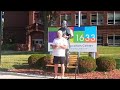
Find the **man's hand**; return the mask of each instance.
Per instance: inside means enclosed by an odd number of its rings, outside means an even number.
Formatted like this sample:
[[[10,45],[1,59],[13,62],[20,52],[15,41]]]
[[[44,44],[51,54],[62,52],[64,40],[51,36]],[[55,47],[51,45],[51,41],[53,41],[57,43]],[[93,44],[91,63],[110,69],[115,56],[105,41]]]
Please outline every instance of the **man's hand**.
[[[67,49],[68,47],[69,46],[63,45],[57,45],[59,44],[53,45],[51,43],[52,48],[55,49],[60,48]]]
[[[51,44],[50,47],[51,45],[53,49],[59,48],[61,46],[57,44],[55,45]]]
[[[68,39],[69,36],[64,35],[63,37],[67,39]]]

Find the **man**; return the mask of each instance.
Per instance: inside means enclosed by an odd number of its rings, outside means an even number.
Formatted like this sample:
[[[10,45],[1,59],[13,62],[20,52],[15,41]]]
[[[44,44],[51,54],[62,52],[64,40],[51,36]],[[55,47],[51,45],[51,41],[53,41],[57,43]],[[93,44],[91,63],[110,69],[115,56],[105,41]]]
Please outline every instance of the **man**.
[[[66,59],[65,63],[66,69],[69,63],[69,52],[70,44],[69,39],[72,38],[73,38],[73,31],[69,28],[67,26],[67,21],[65,20],[63,20],[61,28],[58,30],[61,30],[63,33],[63,37],[67,39],[68,41],[68,48],[66,50]]]
[[[59,77],[57,76],[58,74],[58,64],[61,64],[61,74],[62,72],[61,78],[64,78],[65,66],[64,67],[65,59],[65,51],[68,47],[68,44],[66,39],[62,37],[62,31],[59,30],[57,33],[57,35],[58,37],[54,39],[52,45],[51,45],[53,49],[53,53],[54,59],[53,60],[54,66],[55,78],[54,76],[55,79]]]

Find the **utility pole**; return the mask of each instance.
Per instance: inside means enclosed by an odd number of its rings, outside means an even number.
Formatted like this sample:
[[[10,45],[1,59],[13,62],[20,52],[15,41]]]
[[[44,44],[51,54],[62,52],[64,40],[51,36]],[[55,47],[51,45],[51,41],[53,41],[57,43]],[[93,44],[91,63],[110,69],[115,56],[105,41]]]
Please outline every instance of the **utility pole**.
[[[76,78],[76,73],[80,71],[79,70],[78,64],[80,55],[80,51],[78,52],[77,65],[75,71],[75,80]],[[79,28],[81,25],[81,11],[79,11],[78,14],[79,19],[78,26]]]
[[[1,64],[1,51],[2,39],[2,11],[0,11],[0,66]]]

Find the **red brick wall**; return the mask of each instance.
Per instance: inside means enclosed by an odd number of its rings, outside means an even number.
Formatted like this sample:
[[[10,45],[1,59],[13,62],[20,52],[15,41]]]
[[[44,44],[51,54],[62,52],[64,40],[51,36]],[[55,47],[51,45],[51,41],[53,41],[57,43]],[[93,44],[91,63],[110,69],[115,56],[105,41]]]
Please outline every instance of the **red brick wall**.
[[[25,43],[26,39],[26,27],[29,23],[29,12],[27,11],[5,11],[4,14],[5,12],[4,17],[5,21],[4,22],[4,30],[3,35],[4,39],[3,39],[5,43],[6,41],[6,44],[9,38],[13,38],[14,39],[14,43]]]

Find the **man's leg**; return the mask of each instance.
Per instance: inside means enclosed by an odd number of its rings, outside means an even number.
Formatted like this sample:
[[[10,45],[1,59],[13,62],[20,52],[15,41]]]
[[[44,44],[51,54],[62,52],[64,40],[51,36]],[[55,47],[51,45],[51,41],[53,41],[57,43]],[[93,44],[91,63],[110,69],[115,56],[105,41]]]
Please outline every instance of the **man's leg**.
[[[58,72],[58,62],[59,58],[55,56],[54,57],[53,61],[54,65],[54,71],[55,75],[54,78],[57,78]]]
[[[65,57],[61,57],[60,59],[61,67],[61,78],[64,78],[65,68]]]
[[[55,78],[57,77],[58,73],[58,64],[54,64],[54,66]]]
[[[61,73],[62,73],[61,77],[63,78],[64,76],[65,68],[64,64],[61,64]]]

